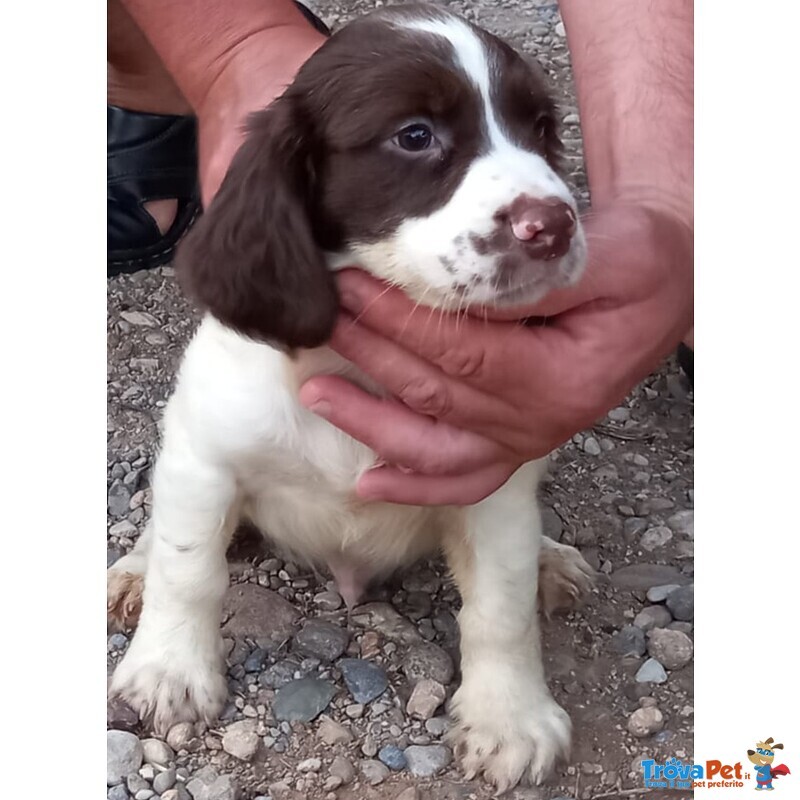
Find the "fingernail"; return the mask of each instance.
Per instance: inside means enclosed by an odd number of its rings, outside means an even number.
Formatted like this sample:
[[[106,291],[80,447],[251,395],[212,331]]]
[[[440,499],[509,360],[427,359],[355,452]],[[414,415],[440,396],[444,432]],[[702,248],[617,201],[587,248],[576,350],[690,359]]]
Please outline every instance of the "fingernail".
[[[311,411],[317,415],[326,418],[330,416],[332,409],[330,402],[323,399],[319,399],[306,407]]]

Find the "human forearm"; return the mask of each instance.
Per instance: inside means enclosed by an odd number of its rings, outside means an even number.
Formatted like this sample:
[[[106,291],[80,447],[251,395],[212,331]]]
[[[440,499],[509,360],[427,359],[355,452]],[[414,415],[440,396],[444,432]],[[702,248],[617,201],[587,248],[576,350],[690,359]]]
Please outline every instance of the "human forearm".
[[[307,22],[291,0],[121,0],[151,43],[194,110],[201,110],[220,82],[225,82],[225,91],[235,96],[245,93],[254,96],[262,94],[266,103],[289,81],[302,63],[324,40]],[[264,71],[267,67],[276,76],[274,81],[264,80]]]
[[[693,3],[688,0],[560,0],[575,75],[585,146],[585,155],[593,204],[601,204],[620,198],[632,198],[670,208],[689,224],[693,219]]]

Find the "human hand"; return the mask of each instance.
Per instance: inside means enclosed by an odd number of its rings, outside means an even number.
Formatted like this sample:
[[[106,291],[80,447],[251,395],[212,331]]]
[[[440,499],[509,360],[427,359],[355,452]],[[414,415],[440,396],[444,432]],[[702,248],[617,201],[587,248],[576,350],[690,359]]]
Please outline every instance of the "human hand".
[[[590,212],[584,220],[589,248],[589,265],[579,286],[555,292],[532,308],[492,314],[491,321],[481,317],[444,315],[415,305],[397,289],[390,289],[363,273],[349,270],[339,277],[343,311],[330,345],[389,391],[390,399],[375,398],[338,376],[317,376],[304,383],[300,402],[374,450],[382,463],[361,476],[356,489],[361,498],[422,505],[475,503],[498,489],[522,463],[545,455],[613,407],[674,348],[691,325],[693,298],[693,248],[691,227],[667,207],[647,207],[619,200]]]

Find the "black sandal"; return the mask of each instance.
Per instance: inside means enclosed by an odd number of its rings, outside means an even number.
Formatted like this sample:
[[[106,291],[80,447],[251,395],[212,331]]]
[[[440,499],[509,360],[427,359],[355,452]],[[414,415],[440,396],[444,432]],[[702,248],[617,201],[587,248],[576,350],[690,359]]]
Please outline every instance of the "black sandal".
[[[156,267],[169,262],[178,243],[201,211],[197,158],[197,125],[195,117],[162,115],[131,111],[108,105],[107,161],[108,239],[107,276]],[[152,216],[143,208],[146,202],[162,199],[177,200],[176,218],[165,233],[161,232]],[[331,35],[329,28],[303,4],[295,3],[313,28],[327,36]]]
[[[149,114],[108,106],[107,170],[108,244],[107,276],[161,266],[169,261],[178,242],[191,225],[201,208],[197,168],[197,129],[195,117]],[[177,200],[177,213],[169,229],[163,234],[153,218],[144,208],[144,203],[162,199]]]

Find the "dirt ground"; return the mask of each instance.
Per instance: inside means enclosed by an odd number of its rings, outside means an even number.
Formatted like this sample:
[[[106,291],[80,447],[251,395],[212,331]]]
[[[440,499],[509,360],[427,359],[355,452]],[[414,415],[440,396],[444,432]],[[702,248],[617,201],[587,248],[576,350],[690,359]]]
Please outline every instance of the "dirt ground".
[[[577,546],[599,574],[596,589],[583,609],[544,623],[546,663],[551,690],[573,720],[573,750],[569,762],[543,787],[519,789],[509,795],[520,800],[687,797],[689,792],[634,792],[642,787],[641,759],[687,758],[693,751],[693,662],[668,671],[663,683],[636,682],[635,675],[647,658],[645,643],[626,656],[617,634],[647,606],[663,606],[663,600],[647,601],[652,586],[693,583],[693,411],[691,391],[672,360],[638,387],[620,408],[556,452],[542,492],[547,535]],[[244,539],[232,557],[232,580],[276,596],[293,635],[308,618],[319,617],[347,631],[346,655],[369,656],[387,674],[389,689],[357,713],[335,663],[306,656],[290,641],[258,658],[258,635],[269,634],[275,620],[229,630],[232,702],[215,728],[200,726],[173,751],[177,788],[162,792],[163,800],[192,797],[354,800],[431,800],[489,798],[492,792],[480,781],[464,781],[454,763],[431,778],[416,778],[405,768],[369,785],[370,778],[384,773],[361,762],[376,760],[376,750],[386,744],[437,744],[441,730],[410,719],[404,712],[411,685],[404,669],[405,650],[387,627],[363,614],[349,617],[337,607],[326,576],[311,574]],[[198,317],[181,297],[169,267],[110,280],[108,299],[108,406],[109,564],[133,545],[150,513],[149,477],[156,451],[159,419],[183,349]],[[568,55],[555,2],[442,2],[539,59],[549,76],[561,108],[571,184],[585,206],[588,200]],[[417,565],[374,598],[394,607],[424,640],[457,658],[456,593],[448,583],[441,562]],[[269,711],[276,690],[263,675],[284,661],[302,673],[331,680],[338,692],[325,712],[352,739],[328,745],[320,735],[321,722],[278,724]],[[221,743],[228,724],[250,718],[262,740],[254,757],[243,760],[227,753]],[[382,2],[317,0],[314,8],[333,28]],[[632,713],[645,706],[656,706],[663,718],[660,729],[639,739],[628,728]],[[233,777],[238,793],[214,795],[206,786],[204,766]],[[692,635],[691,613],[665,614],[661,625]],[[338,785],[329,772],[335,755],[347,760],[356,775]],[[118,710],[111,710],[108,727],[134,730],[142,739],[149,736]],[[109,675],[127,645],[127,637],[109,637]],[[458,684],[457,670],[447,686],[449,698]],[[234,594],[228,614],[237,617]]]

